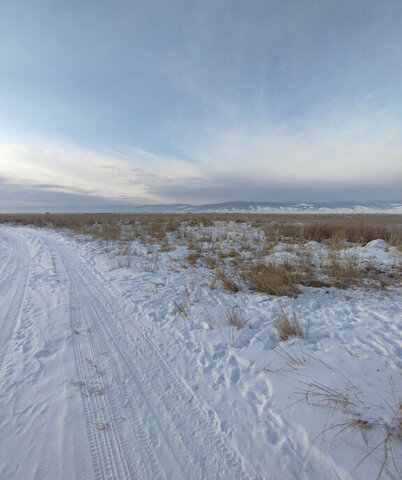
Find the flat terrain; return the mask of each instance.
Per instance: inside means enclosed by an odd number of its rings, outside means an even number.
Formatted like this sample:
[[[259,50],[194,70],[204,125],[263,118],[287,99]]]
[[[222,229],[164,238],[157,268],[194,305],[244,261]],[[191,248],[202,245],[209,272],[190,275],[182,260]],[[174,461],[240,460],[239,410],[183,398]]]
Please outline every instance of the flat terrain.
[[[194,225],[184,244],[168,249],[165,237],[149,245],[139,238],[95,238],[84,231],[74,234],[30,226],[0,225],[0,478],[23,479],[278,479],[400,478],[402,417],[400,249],[380,239],[336,249],[353,280],[348,284],[346,272],[334,260],[322,271],[330,247],[313,241],[303,245],[303,271],[290,281],[286,291],[266,292],[257,281],[253,255],[240,251],[229,254],[252,227],[234,223],[228,226],[216,222],[207,230]],[[273,247],[261,253],[295,271],[302,255],[297,247],[275,240]],[[220,237],[220,247],[199,253],[197,243],[212,229]],[[305,259],[321,270],[306,273]],[[286,334],[286,321],[301,328]],[[232,233],[237,232],[237,244],[229,242]]]
[[[4,261],[1,290],[2,332],[1,336],[2,392],[2,478],[97,478],[236,478],[248,477],[239,456],[218,428],[214,416],[166,362],[150,333],[139,327],[130,335],[125,331],[124,320],[130,313],[130,308],[125,309],[121,297],[116,295],[85,264],[71,248],[45,235],[27,231],[16,233],[2,229],[2,240],[7,242],[10,251],[9,260]],[[81,395],[74,395],[74,389],[81,389]]]

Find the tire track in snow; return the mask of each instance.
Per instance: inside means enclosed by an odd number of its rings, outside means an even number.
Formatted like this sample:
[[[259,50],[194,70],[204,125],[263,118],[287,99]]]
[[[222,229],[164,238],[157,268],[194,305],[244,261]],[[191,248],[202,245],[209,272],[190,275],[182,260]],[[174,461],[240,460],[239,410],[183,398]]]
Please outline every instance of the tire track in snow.
[[[0,232],[0,251],[1,255],[0,262],[0,291],[4,290],[3,289],[3,284],[7,281],[7,277],[14,262],[16,257],[16,245],[12,242],[10,242],[10,238],[4,232],[4,227]],[[3,245],[6,244],[6,246],[3,251]]]
[[[84,313],[93,320],[95,327],[92,336],[100,348],[112,348],[112,359],[108,365],[114,379],[118,380],[118,390],[121,399],[135,399],[136,403],[135,408],[128,408],[126,413],[133,431],[138,430],[138,418],[134,418],[137,407],[141,409],[142,416],[147,419],[147,429],[140,427],[140,435],[148,439],[145,446],[139,444],[139,450],[146,459],[147,470],[157,464],[151,443],[160,443],[154,449],[163,462],[164,467],[170,478],[198,479],[249,478],[238,455],[231,446],[228,440],[220,430],[212,410],[206,412],[202,403],[193,392],[169,366],[153,343],[148,334],[137,327],[137,335],[134,340],[126,332],[119,316],[124,314],[121,308],[116,306],[123,301],[110,292],[107,288],[69,247],[55,242],[53,247],[60,254],[72,284],[75,284],[72,303],[77,307],[85,295],[87,299]],[[155,472],[142,478],[159,478],[162,472],[158,468],[159,476]],[[127,377],[126,384],[122,383],[122,366]],[[85,356],[85,350],[76,356]]]
[[[9,244],[12,245],[13,253],[9,256],[0,281],[0,298],[2,301],[0,304],[0,383],[3,379],[3,365],[9,353],[12,344],[11,340],[20,319],[23,304],[30,278],[31,262],[31,258],[23,241],[19,235],[15,233],[10,233],[8,229],[2,229],[2,231],[9,240]]]
[[[81,397],[87,424],[87,429],[94,469],[95,478],[100,480],[109,479],[150,478],[154,479],[165,478],[153,453],[152,445],[139,418],[133,410],[126,411],[122,406],[121,398],[130,398],[124,390],[120,372],[114,369],[110,376],[114,384],[107,385],[100,374],[96,380],[96,384],[90,387],[96,391],[89,394],[84,391]],[[94,370],[103,364],[99,352],[104,352],[107,347],[97,336],[94,326],[99,321],[90,301],[85,301],[86,284],[76,274],[69,255],[57,246],[57,251],[70,281],[71,316],[70,318],[72,331],[80,331],[73,338],[78,378],[88,385],[93,382]],[[56,248],[54,244],[49,246],[54,252]],[[102,427],[102,431],[97,431],[98,427]],[[128,432],[122,431],[128,427]],[[98,395],[96,389],[102,393]],[[42,238],[47,243],[48,239]],[[129,422],[125,421],[129,416]],[[132,458],[135,454],[137,459]]]
[[[73,335],[74,355],[78,379],[88,391],[81,391],[81,396],[84,413],[86,420],[87,431],[93,463],[95,480],[118,479],[127,479],[131,478],[120,438],[115,425],[110,423],[112,416],[112,408],[110,404],[109,395],[106,391],[108,387],[100,376],[94,380],[96,373],[93,367],[99,365],[98,355],[94,352],[91,336],[89,331],[90,325],[88,321],[91,317],[80,301],[83,293],[70,277],[63,258],[61,258],[70,280],[70,325]]]

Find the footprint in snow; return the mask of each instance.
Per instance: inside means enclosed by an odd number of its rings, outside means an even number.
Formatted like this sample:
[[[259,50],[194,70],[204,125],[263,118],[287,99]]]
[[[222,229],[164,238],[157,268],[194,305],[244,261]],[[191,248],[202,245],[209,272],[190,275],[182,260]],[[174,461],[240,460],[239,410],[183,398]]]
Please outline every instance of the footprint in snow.
[[[279,416],[272,411],[273,410],[268,410],[267,414],[264,419],[264,422],[266,426],[266,435],[271,444],[276,445],[281,445],[284,441],[284,436],[280,434],[283,427],[283,423]]]
[[[224,344],[222,343],[214,346],[214,352],[212,356],[213,360],[218,360],[222,359],[225,355],[227,350],[227,346]]]
[[[221,430],[230,437],[232,437],[236,429],[235,428],[232,424],[226,421],[222,421],[221,424]]]
[[[257,416],[261,416],[262,413],[265,405],[267,403],[267,399],[265,394],[261,393],[262,392],[257,389],[248,392],[247,396],[247,400],[250,406],[253,411]]]
[[[218,390],[222,388],[226,387],[226,378],[224,374],[221,374],[216,381],[212,386],[212,387],[214,390]]]
[[[235,367],[232,371],[230,378],[231,382],[234,383],[238,383],[238,382],[240,379],[240,369],[237,367]]]

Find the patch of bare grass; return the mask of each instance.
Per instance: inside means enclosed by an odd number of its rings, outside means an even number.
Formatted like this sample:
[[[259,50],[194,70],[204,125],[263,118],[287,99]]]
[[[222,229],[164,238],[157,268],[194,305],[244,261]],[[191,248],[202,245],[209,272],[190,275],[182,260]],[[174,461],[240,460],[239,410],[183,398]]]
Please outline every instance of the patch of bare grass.
[[[202,258],[203,261],[207,267],[211,269],[215,269],[217,264],[217,260],[211,255],[203,255]]]
[[[121,225],[114,223],[106,223],[102,224],[96,224],[85,233],[88,233],[95,239],[106,241],[115,241],[120,239],[121,235]]]
[[[277,332],[280,341],[287,341],[290,337],[295,336],[301,338],[307,338],[308,335],[309,325],[303,325],[298,315],[293,311],[289,314],[282,308],[279,314],[275,321],[275,325]]]
[[[247,325],[248,322],[240,309],[237,305],[223,305],[225,306],[220,306],[217,313],[213,315],[206,309],[205,322],[212,328],[218,327],[220,333],[222,338],[228,345],[232,345],[236,337],[238,331]]]
[[[225,289],[233,293],[237,293],[240,289],[239,285],[233,279],[230,275],[229,273],[225,272],[221,269],[217,269],[215,272],[215,275],[210,287],[212,289],[215,287],[218,281],[221,282]]]
[[[224,307],[223,312],[226,324],[230,327],[234,327],[238,330],[244,327],[247,323],[247,321],[243,314],[238,306],[233,306],[229,307]]]
[[[287,262],[280,262],[273,260],[266,262],[260,260],[244,266],[241,271],[243,279],[249,284],[252,289],[271,295],[282,296],[293,296],[300,292],[299,285],[302,279],[300,273],[291,265]]]
[[[340,288],[344,288],[350,285],[354,285],[360,281],[361,277],[358,260],[356,252],[345,252],[347,251],[337,252],[336,250],[330,249],[328,253],[328,265],[324,270],[334,285]]]
[[[199,258],[201,257],[201,254],[198,252],[191,252],[187,257],[187,258],[189,265],[194,266]]]

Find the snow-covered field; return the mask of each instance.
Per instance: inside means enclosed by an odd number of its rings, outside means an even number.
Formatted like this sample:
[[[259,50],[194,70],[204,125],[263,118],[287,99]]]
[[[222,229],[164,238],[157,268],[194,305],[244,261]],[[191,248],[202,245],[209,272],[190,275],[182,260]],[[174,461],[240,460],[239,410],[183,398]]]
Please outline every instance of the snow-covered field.
[[[232,479],[351,479],[402,478],[402,361],[400,250],[380,239],[339,251],[337,255],[352,255],[362,275],[354,285],[343,289],[332,286],[302,286],[298,295],[275,296],[253,290],[240,278],[238,292],[226,290],[222,278],[196,258],[189,262],[187,245],[181,244],[171,249],[133,239],[123,247],[119,241],[99,241],[48,229],[0,225],[0,479],[8,479]],[[301,254],[297,247],[278,242],[267,255],[272,259],[296,263]],[[280,341],[276,325],[280,318],[296,318],[304,334]],[[312,241],[303,247],[311,264],[324,262],[327,246]]]

